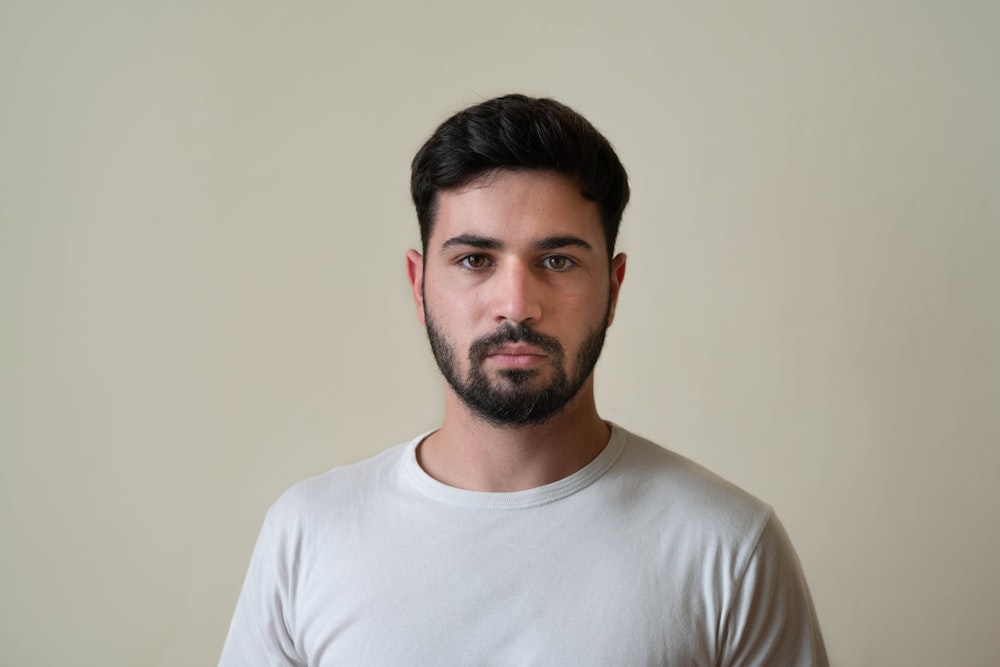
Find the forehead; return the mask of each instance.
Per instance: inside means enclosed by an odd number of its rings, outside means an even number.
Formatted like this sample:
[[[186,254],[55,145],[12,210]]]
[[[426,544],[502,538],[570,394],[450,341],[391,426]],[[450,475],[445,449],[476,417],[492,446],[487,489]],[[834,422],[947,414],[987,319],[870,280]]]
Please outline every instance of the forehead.
[[[440,192],[429,247],[438,247],[448,239],[460,234],[477,234],[503,239],[511,244],[528,243],[541,238],[563,235],[574,235],[586,239],[595,249],[604,247],[604,235],[599,206],[581,195],[574,181],[562,175],[547,171],[518,171],[500,170],[485,175],[464,187]]]

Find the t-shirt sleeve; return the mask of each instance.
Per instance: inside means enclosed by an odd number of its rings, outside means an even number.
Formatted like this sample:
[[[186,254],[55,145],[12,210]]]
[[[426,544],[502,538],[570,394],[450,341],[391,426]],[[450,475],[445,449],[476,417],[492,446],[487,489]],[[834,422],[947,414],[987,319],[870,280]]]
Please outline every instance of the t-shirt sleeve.
[[[306,663],[297,653],[289,628],[289,586],[291,569],[294,565],[295,547],[294,532],[281,517],[277,507],[272,507],[265,520],[252,555],[249,567],[219,662],[219,667],[304,667]]]
[[[828,667],[828,660],[811,597],[797,556],[781,523],[773,514],[766,524],[731,600],[723,631],[723,655],[720,665],[747,667],[751,666]]]

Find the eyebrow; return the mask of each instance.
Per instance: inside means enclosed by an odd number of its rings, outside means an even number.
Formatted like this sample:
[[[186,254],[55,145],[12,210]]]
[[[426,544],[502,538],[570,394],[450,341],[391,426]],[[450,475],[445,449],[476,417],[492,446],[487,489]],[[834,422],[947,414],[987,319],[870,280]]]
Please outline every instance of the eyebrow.
[[[572,235],[567,235],[563,236],[556,236],[543,239],[536,244],[537,248],[543,250],[553,250],[568,247],[579,247],[588,250],[593,250],[592,245],[583,239]]]
[[[444,250],[456,246],[465,246],[483,249],[496,250],[502,249],[504,244],[499,239],[472,234],[462,234],[444,241],[440,249]],[[577,247],[589,250],[593,250],[592,244],[579,237],[568,235],[543,238],[535,243],[536,250],[553,250],[568,247]]]
[[[490,249],[494,250],[501,249],[503,244],[498,239],[471,234],[463,234],[451,238],[447,240],[442,244],[441,249],[444,250],[456,246],[467,246],[484,249]]]

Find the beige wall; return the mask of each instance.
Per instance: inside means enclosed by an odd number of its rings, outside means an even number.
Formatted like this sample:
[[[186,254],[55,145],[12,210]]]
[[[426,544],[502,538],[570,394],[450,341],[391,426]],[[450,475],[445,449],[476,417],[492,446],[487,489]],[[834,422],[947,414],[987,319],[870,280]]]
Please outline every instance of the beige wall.
[[[631,174],[635,194],[621,236],[631,269],[598,378],[601,413],[717,470],[775,505],[801,553],[835,665],[998,665],[995,624],[1000,617],[1000,278],[1000,9],[993,2],[644,2],[366,3],[38,2],[0,2],[0,665],[208,665],[217,657],[263,511],[280,491],[300,478],[373,453],[435,425],[441,413],[437,376],[407,293],[402,253],[418,241],[407,189],[409,157],[438,121],[463,105],[510,90],[552,95],[580,109],[613,140]]]

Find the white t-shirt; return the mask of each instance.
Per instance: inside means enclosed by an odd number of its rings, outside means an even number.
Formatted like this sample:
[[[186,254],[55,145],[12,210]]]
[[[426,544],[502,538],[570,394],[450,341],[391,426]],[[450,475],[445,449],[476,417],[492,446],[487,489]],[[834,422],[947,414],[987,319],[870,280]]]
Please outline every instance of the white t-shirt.
[[[447,486],[426,475],[417,462],[416,449],[423,436],[359,463],[334,469],[293,486],[269,510],[254,552],[221,659],[220,666],[445,665],[714,665],[827,665],[823,642],[800,565],[784,531],[768,506],[686,459],[614,425],[608,445],[596,459],[572,476],[539,488],[510,493],[471,492]]]

